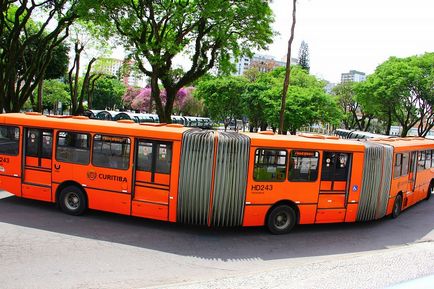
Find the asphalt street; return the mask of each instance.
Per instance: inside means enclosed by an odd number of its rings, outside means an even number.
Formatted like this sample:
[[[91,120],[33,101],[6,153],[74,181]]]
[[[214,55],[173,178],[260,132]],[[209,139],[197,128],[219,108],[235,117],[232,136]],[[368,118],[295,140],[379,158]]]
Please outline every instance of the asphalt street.
[[[270,235],[264,228],[244,228],[214,229],[173,224],[95,211],[91,211],[80,217],[65,215],[52,204],[19,198],[0,191],[0,288],[206,288],[382,288],[408,280],[434,274],[434,199],[422,202],[406,211],[397,219],[388,218],[366,223],[315,225],[298,226],[291,234],[280,236]]]

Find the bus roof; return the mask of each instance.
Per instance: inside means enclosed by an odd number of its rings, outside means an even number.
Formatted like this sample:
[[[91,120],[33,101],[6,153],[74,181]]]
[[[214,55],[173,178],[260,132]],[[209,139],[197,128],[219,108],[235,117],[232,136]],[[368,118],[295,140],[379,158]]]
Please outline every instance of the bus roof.
[[[365,149],[364,143],[356,140],[341,139],[337,137],[311,134],[291,135],[283,135],[264,133],[247,133],[245,134],[251,138],[251,145],[254,146],[281,147],[290,147],[300,149],[320,149],[324,148],[345,151],[364,151]]]
[[[153,124],[147,123],[143,124],[131,123],[127,121],[108,121],[89,119],[86,117],[56,116],[34,115],[19,113],[0,114],[0,123],[12,125],[23,125],[31,127],[35,127],[71,130],[72,131],[88,132],[121,135],[129,136],[146,137],[173,140],[181,140],[183,132],[192,128],[185,128],[178,125]]]
[[[384,144],[393,146],[397,152],[403,151],[401,152],[403,152],[410,149],[414,150],[427,149],[432,149],[434,145],[434,140],[427,139],[420,137],[409,137],[401,138],[403,137],[399,137],[395,138],[385,138],[371,139],[368,141],[372,142]]]

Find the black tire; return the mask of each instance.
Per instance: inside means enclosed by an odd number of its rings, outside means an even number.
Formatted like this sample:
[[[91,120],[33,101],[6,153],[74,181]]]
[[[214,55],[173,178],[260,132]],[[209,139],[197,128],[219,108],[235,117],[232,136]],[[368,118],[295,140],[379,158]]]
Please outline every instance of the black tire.
[[[68,186],[63,188],[60,193],[58,202],[63,212],[72,215],[77,216],[82,214],[87,208],[87,200],[85,194],[81,189],[76,186]]]
[[[429,189],[428,187],[427,195],[425,199],[425,200],[429,200],[431,196],[433,189],[433,184],[430,184]]]
[[[392,211],[392,215],[391,216],[392,218],[396,218],[400,215],[402,208],[402,197],[401,195],[397,195],[395,199]]]
[[[279,205],[273,208],[272,208],[267,217],[266,224],[268,229],[271,233],[276,235],[289,233],[295,225],[297,220],[296,213],[294,209],[286,205]]]

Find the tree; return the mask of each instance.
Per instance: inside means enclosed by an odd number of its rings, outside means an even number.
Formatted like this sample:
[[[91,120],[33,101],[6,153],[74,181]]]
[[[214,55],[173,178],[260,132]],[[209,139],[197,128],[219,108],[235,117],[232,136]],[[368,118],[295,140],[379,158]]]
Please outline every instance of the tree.
[[[304,41],[302,41],[299,51],[298,58],[298,64],[304,69],[308,72],[310,71],[310,60],[309,49],[308,44]]]
[[[226,77],[220,77],[201,82],[198,85],[195,94],[199,99],[203,99],[211,117],[214,120],[224,120],[225,131],[232,119],[236,121],[236,119],[241,119],[243,110],[243,102],[241,96],[243,93],[247,84],[247,80],[241,77],[228,76]]]
[[[346,129],[355,129],[363,131],[368,131],[370,127],[372,119],[374,117],[370,110],[366,111],[364,106],[360,105],[360,98],[356,99],[356,95],[355,88],[357,84],[353,82],[346,82],[336,85],[333,89],[333,93],[337,96],[338,102],[343,113],[343,123]],[[360,97],[362,90],[358,89]],[[367,105],[365,101],[362,102]]]
[[[52,79],[44,81],[43,94],[43,108],[48,110],[50,114],[54,110],[56,114],[58,107],[58,103],[61,102],[63,107],[67,107],[70,103],[70,96],[68,90],[68,85],[58,80]]]
[[[272,12],[267,1],[260,0],[238,1],[221,0],[211,1],[179,1],[169,0],[157,1],[143,0],[135,1],[120,0],[114,1],[95,2],[94,16],[96,22],[105,25],[108,21],[112,24],[137,63],[141,71],[151,79],[152,98],[161,121],[170,122],[176,94],[183,87],[199,78],[216,65],[223,71],[229,69],[231,56],[238,56],[247,54],[252,48],[265,48],[272,40],[272,31],[270,25],[273,19]],[[183,74],[174,73],[176,69],[173,64],[174,57],[185,54],[190,57],[190,66]],[[160,95],[159,80],[166,90],[167,100],[164,105]]]
[[[434,70],[433,66],[434,60],[434,53],[426,53],[423,55],[404,58],[392,57],[377,67],[374,73],[368,77],[366,82],[360,86],[358,100],[364,104],[378,118],[387,121],[387,128],[394,121],[398,122],[402,128],[401,136],[406,136],[411,128],[418,125],[418,136],[425,136],[434,125],[434,113],[433,109],[434,99]]]
[[[30,1],[26,0],[12,1],[0,1],[0,26],[0,112],[18,112],[34,91],[44,77],[48,65],[53,55],[54,49],[60,45],[68,35],[70,25],[78,18],[82,1],[74,0]],[[34,22],[33,18],[41,14],[45,16],[43,22]],[[32,61],[26,61],[25,54],[32,54]]]
[[[291,71],[291,57],[292,43],[294,39],[295,34],[296,16],[296,1],[298,0],[293,0],[292,19],[291,34],[288,43],[288,48],[286,66],[285,78],[283,84],[283,89],[281,101],[280,117],[279,124],[279,133],[283,135],[284,125],[285,111],[287,92],[288,94],[288,89],[290,81]]]
[[[114,109],[123,107],[122,102],[122,97],[124,94],[126,89],[123,83],[114,77],[110,76],[104,76],[99,79],[96,82],[94,90],[94,109]]]

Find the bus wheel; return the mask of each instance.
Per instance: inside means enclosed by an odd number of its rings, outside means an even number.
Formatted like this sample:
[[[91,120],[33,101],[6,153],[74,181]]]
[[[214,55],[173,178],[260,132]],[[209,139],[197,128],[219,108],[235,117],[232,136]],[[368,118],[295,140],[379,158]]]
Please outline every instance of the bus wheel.
[[[64,188],[60,193],[59,200],[59,204],[62,210],[63,211],[68,214],[77,216],[83,213],[87,207],[87,201],[84,192],[76,186],[68,186]]]
[[[296,223],[296,214],[293,208],[286,205],[280,205],[271,209],[268,215],[267,220],[267,227],[269,231],[273,234],[285,234],[290,232]]]
[[[433,191],[433,185],[431,184],[428,189],[426,198],[425,199],[425,200],[429,200]]]
[[[402,204],[402,197],[401,195],[397,195],[394,202],[392,213],[392,218],[397,218],[401,212]]]

